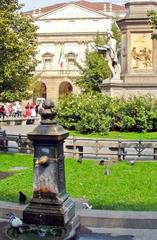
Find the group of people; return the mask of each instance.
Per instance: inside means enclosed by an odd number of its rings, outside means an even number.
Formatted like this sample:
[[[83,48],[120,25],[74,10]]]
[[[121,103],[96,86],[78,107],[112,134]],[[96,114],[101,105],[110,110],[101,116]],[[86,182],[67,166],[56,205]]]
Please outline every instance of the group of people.
[[[9,103],[1,104],[0,107],[0,118],[5,119],[3,118],[17,117],[15,118],[24,117],[35,117],[43,111],[43,106],[41,104],[39,105],[32,103],[28,103],[25,105],[20,102],[15,102],[13,103]]]

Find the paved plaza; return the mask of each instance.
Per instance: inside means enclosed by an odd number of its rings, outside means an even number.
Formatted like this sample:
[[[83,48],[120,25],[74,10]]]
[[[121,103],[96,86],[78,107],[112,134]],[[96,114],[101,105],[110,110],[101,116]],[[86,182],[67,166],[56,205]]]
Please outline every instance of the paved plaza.
[[[17,134],[28,135],[26,134],[30,132],[39,124],[32,124],[28,125],[17,125],[13,126],[1,125],[1,129],[5,130],[7,134]],[[40,124],[40,119],[39,122]]]
[[[83,228],[78,231],[78,232],[76,240],[157,240],[157,230],[143,229],[131,229],[111,228]],[[5,237],[5,232],[9,225],[7,222],[2,219],[0,221],[0,240],[7,240],[6,235]]]

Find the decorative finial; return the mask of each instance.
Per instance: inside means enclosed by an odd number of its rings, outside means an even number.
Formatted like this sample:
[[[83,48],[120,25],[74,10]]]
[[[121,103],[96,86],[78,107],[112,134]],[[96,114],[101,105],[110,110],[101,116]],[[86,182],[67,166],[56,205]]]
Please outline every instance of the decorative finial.
[[[57,112],[53,110],[54,106],[54,103],[52,101],[46,100],[45,100],[43,104],[43,108],[44,108],[43,112],[41,114],[41,124],[56,124],[56,121],[54,119],[57,114]]]

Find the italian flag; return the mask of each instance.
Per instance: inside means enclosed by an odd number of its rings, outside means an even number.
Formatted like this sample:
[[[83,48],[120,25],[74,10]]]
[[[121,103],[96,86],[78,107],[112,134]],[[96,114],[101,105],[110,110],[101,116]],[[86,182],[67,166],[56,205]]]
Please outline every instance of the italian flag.
[[[63,68],[63,64],[64,54],[64,49],[62,45],[60,52],[59,60],[58,63],[60,66],[60,68]]]

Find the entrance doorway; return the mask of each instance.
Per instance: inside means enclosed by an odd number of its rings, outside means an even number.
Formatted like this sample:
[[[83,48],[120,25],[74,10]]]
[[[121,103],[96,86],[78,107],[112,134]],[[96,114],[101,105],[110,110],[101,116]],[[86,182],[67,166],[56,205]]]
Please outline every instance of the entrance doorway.
[[[73,93],[73,86],[68,82],[62,82],[59,87],[59,97],[63,97],[71,93],[72,91]]]
[[[47,96],[47,88],[45,84],[46,83],[41,82],[37,82],[34,89],[33,94],[33,98],[34,102],[35,102],[37,98],[45,98],[46,100]]]

